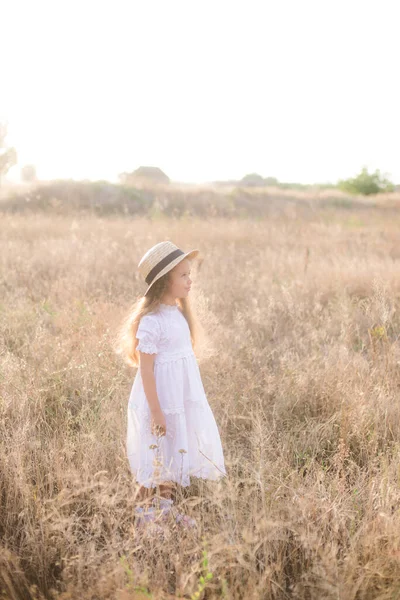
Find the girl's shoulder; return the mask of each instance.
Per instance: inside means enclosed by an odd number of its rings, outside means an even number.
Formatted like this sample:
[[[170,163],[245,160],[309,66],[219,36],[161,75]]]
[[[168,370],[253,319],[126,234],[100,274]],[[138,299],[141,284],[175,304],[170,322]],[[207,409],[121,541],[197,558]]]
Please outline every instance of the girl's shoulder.
[[[161,312],[156,309],[149,312],[144,315],[140,318],[140,323],[143,325],[149,326],[156,329],[163,329],[163,316]]]
[[[181,315],[184,316],[182,309],[179,306],[176,311],[168,311],[157,308],[149,312],[142,316],[140,320],[147,323],[157,325],[162,328],[166,327],[170,324],[170,320],[175,321],[177,315]]]
[[[159,316],[157,312],[156,311],[152,311],[147,313],[140,318],[140,322],[146,322],[153,323],[159,320]]]
[[[141,317],[138,324],[138,332],[140,333],[145,332],[152,335],[160,335],[162,328],[161,323],[158,316],[155,312],[149,312],[142,316]]]

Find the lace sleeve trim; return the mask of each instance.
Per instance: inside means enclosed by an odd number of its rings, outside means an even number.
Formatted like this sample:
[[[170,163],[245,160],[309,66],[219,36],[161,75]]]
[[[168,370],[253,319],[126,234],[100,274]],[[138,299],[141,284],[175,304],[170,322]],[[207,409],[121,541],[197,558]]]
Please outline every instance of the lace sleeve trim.
[[[150,354],[157,354],[158,350],[155,344],[147,341],[147,342],[140,340],[137,346],[137,350],[143,353]]]

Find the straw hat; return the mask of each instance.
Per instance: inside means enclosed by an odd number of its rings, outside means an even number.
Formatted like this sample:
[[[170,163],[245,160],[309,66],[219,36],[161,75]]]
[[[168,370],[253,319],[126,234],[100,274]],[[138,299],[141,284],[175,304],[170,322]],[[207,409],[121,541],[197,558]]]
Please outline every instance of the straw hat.
[[[185,258],[193,259],[198,255],[200,251],[196,249],[186,253],[170,241],[164,241],[155,245],[148,250],[141,259],[138,265],[138,269],[148,286],[144,296],[147,294],[153,284],[161,277],[176,266],[180,262]]]

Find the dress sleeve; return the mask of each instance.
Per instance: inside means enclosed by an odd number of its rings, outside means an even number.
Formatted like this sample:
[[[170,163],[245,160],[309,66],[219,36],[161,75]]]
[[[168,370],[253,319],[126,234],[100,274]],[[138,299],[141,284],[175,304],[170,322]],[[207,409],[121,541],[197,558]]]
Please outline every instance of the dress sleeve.
[[[159,352],[160,330],[160,325],[155,317],[151,315],[144,315],[140,320],[136,335],[139,342],[136,348],[138,351],[150,354],[155,354]]]

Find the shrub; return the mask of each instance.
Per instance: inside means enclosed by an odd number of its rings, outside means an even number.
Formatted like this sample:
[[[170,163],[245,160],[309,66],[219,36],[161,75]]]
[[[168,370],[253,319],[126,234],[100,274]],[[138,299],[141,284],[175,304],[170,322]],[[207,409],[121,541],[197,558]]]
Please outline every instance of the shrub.
[[[344,191],[354,194],[364,194],[362,195],[376,194],[380,192],[385,192],[394,191],[394,184],[381,174],[379,168],[373,173],[369,173],[367,168],[363,167],[360,173],[356,177],[345,180],[340,180],[338,183],[338,187]]]
[[[248,186],[262,187],[264,184],[264,180],[262,176],[256,173],[252,173],[244,176],[241,181],[241,185]]]

